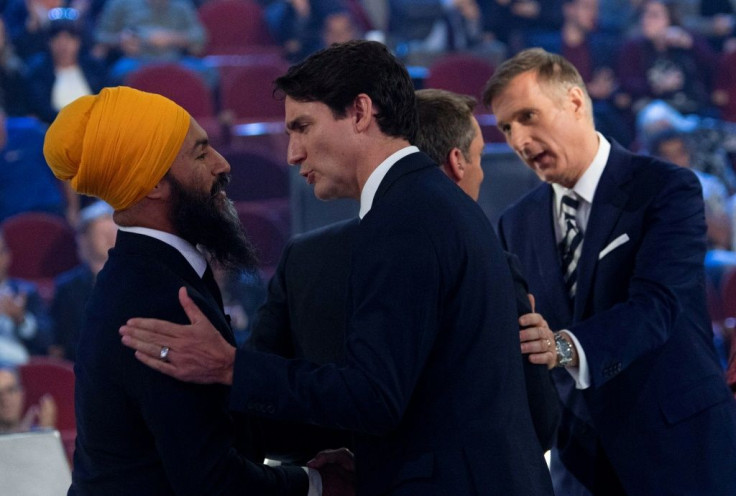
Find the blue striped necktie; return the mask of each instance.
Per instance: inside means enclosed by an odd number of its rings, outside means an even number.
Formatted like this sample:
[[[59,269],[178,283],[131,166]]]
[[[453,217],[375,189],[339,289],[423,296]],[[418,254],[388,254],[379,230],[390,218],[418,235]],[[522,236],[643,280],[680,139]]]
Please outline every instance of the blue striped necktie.
[[[577,267],[581,252],[583,237],[583,232],[579,229],[576,217],[577,212],[580,202],[574,192],[564,194],[561,201],[561,214],[564,226],[565,226],[564,235],[559,247],[561,252],[563,277],[566,291],[570,299],[573,300],[576,292],[577,278]]]

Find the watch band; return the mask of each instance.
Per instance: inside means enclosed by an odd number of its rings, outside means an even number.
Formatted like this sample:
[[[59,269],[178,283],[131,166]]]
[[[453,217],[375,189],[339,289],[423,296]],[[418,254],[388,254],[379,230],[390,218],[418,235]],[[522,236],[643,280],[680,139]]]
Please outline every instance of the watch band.
[[[556,352],[557,356],[556,367],[564,367],[568,365],[572,362],[573,358],[573,351],[571,343],[568,341],[559,333],[555,333],[555,340]]]

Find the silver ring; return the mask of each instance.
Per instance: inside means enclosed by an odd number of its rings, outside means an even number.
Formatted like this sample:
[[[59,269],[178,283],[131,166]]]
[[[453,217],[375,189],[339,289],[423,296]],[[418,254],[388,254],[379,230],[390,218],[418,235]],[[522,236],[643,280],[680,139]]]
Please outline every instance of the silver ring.
[[[162,347],[159,354],[159,359],[165,362],[168,362],[168,355],[170,350],[168,346],[162,346]]]

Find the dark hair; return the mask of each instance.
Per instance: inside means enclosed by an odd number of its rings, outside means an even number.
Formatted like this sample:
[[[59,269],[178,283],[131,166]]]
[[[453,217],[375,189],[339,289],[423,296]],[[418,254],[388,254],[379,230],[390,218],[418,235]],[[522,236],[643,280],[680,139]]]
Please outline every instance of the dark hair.
[[[650,4],[655,3],[661,4],[665,9],[669,17],[671,27],[672,26],[682,26],[682,22],[677,5],[673,0],[644,0],[639,6],[637,10],[637,15],[638,19],[641,19],[647,6]]]
[[[424,89],[416,92],[417,100],[417,110],[419,118],[419,127],[414,144],[427,154],[440,165],[444,163],[452,149],[456,147],[461,151],[466,160],[468,160],[469,148],[477,132],[473,124],[473,111],[476,105],[476,100],[472,97],[438,89]]]
[[[345,117],[347,109],[359,94],[368,94],[377,110],[376,119],[380,129],[386,135],[404,138],[413,143],[417,129],[416,99],[412,82],[405,67],[389,52],[385,45],[374,41],[353,40],[318,51],[302,62],[289,68],[286,74],[276,79],[274,93],[278,99],[285,95],[302,102],[321,102],[328,106],[336,118]]]
[[[486,84],[483,93],[483,101],[486,106],[490,106],[494,98],[504,90],[516,76],[531,71],[535,72],[540,83],[566,88],[576,86],[581,88],[589,100],[584,82],[580,74],[573,64],[560,55],[547,52],[541,48],[530,48],[520,52],[500,65]],[[592,105],[589,101],[589,107],[592,113]]]
[[[61,33],[66,33],[81,39],[83,36],[83,29],[79,21],[65,18],[57,18],[49,21],[46,30],[47,37],[49,40],[54,38]]]

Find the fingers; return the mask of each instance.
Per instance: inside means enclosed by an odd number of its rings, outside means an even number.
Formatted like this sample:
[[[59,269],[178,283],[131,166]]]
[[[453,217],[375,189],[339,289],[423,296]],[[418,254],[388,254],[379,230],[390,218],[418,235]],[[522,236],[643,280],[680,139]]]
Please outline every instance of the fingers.
[[[532,327],[530,326],[539,327],[549,327],[546,321],[541,314],[535,313],[528,313],[519,317],[519,323],[520,327]]]
[[[186,314],[189,319],[190,323],[194,324],[203,320],[206,320],[206,318],[194,301],[190,298],[185,287],[181,287],[178,294],[180,303]]]
[[[127,334],[132,335],[138,338],[150,341],[152,337],[158,336],[163,337],[176,337],[182,333],[184,326],[163,320],[147,318],[132,318],[127,321],[125,325],[120,328],[121,334]],[[123,328],[126,331],[123,333]]]
[[[165,374],[176,378],[180,378],[177,373],[177,367],[173,363],[160,360],[157,354],[155,358],[140,351],[135,351],[135,357],[144,364],[156,370]]]
[[[160,344],[155,334],[145,331],[133,329],[126,326],[121,327],[122,341],[123,344],[143,354],[151,357],[160,360],[160,354],[161,350],[164,345]],[[165,346],[169,346],[171,353],[172,341]],[[168,358],[170,361],[170,354]]]
[[[531,363],[539,365],[546,365],[548,369],[554,368],[556,363],[556,352],[549,351],[551,352],[529,354],[528,358]]]

